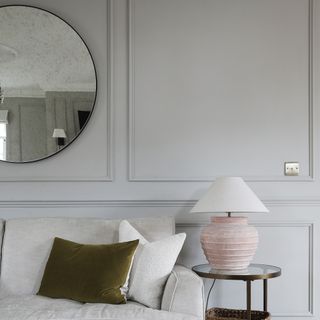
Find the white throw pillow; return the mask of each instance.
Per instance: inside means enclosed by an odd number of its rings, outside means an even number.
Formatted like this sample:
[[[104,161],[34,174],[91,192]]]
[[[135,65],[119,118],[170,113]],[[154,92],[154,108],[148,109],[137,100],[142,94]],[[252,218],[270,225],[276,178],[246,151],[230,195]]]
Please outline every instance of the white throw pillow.
[[[143,237],[128,221],[124,220],[120,222],[119,231],[119,241],[122,242],[139,239],[139,244],[135,254],[129,280],[129,287],[128,298],[155,309],[160,309],[162,296],[165,284],[174,266],[182,247],[186,237],[185,233],[177,234],[164,239],[153,242],[150,242]]]

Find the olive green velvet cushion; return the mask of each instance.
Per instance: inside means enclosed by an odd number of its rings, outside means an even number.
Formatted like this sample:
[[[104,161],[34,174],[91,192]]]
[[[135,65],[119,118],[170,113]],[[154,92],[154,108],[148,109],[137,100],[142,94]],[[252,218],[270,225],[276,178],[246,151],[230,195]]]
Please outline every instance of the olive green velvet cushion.
[[[55,238],[53,245],[44,273],[38,295],[41,295],[53,298],[62,298],[91,303],[105,303],[118,304],[127,302],[124,294],[122,288],[126,282],[128,274],[135,251],[138,245],[138,240],[113,244],[91,245],[80,244],[59,238]]]

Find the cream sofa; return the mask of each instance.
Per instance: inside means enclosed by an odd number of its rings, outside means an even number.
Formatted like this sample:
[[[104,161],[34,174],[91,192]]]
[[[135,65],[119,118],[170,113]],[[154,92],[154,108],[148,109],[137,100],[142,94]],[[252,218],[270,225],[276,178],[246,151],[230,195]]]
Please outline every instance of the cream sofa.
[[[81,243],[89,243],[93,244],[118,242],[118,228],[120,220],[112,220],[73,218],[31,218],[29,219],[14,219],[0,222],[1,267],[0,284],[0,320],[43,320],[47,319],[64,320],[72,319],[95,320],[107,319],[168,320],[198,320],[203,319],[204,304],[203,299],[203,287],[202,280],[190,270],[181,266],[176,266],[167,281],[163,294],[161,310],[150,309],[138,303],[131,301],[124,305],[94,304],[84,304],[69,300],[48,298],[35,295],[39,288],[43,273],[53,240],[55,236]],[[136,219],[128,221],[149,240],[154,241],[173,234],[175,229],[174,219],[167,217],[156,218]]]

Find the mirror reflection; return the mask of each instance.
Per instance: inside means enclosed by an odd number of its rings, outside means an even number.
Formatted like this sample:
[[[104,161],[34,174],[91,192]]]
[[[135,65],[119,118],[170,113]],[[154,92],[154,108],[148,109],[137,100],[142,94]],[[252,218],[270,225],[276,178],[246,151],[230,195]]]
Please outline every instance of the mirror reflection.
[[[96,95],[96,75],[94,65],[89,50],[78,34],[71,26],[55,15],[44,10],[27,6],[5,6],[0,8],[0,160],[12,162],[27,162],[39,160],[50,156],[64,148],[77,137],[86,124],[92,112]]]

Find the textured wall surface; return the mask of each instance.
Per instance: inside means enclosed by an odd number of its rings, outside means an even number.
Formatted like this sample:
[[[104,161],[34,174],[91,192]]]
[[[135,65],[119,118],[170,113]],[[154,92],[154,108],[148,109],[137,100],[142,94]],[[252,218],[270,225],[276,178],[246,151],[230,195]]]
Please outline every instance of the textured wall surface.
[[[319,123],[319,34],[320,0],[302,0],[117,0],[108,2],[104,0],[55,0],[25,0],[20,3],[37,5],[52,11],[68,21],[79,31],[91,50],[98,70],[98,93],[95,111],[82,136],[63,152],[45,161],[26,165],[0,164],[0,217],[41,216],[131,217],[138,216],[177,215],[178,229],[188,232],[187,242],[179,260],[190,266],[206,261],[200,249],[199,236],[202,226],[208,222],[209,215],[188,215],[190,209],[217,175],[242,175],[269,209],[270,214],[250,214],[250,221],[258,227],[261,243],[254,261],[283,267],[283,276],[270,281],[270,310],[275,318],[280,317],[294,319],[309,318],[320,319],[320,276],[320,228]],[[220,306],[245,307],[245,283],[229,281],[217,283],[212,302]],[[300,161],[301,173],[298,177],[286,177],[283,173],[284,161]],[[262,306],[261,283],[255,281],[253,288],[255,309]],[[2,0],[0,4],[12,4],[13,0]]]
[[[6,88],[6,93],[15,96],[20,93],[38,95],[43,95],[43,91],[61,91],[62,87],[65,91],[95,91],[95,79],[94,70],[89,52],[77,34],[69,26],[54,15],[50,15],[45,11],[27,7],[22,7],[12,6],[6,7],[0,9],[0,28],[2,31],[0,37],[0,43],[1,61],[5,60],[1,67],[2,86]]]

